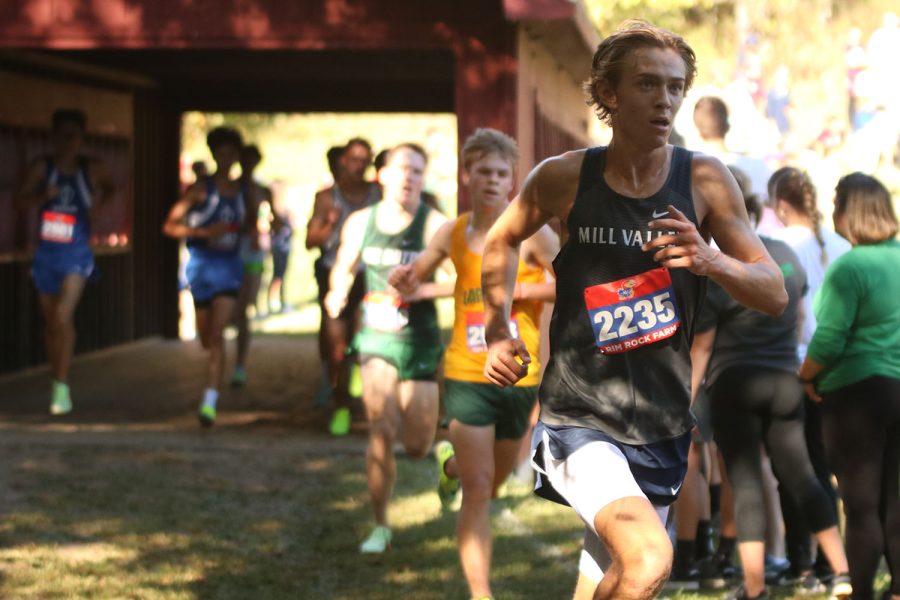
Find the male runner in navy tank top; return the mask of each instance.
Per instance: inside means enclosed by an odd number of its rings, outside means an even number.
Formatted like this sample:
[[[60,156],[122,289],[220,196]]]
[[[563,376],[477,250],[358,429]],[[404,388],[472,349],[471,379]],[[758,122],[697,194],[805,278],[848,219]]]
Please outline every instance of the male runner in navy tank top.
[[[484,251],[483,288],[489,349],[485,373],[496,385],[510,386],[527,373],[530,359],[524,345],[509,334],[508,323],[519,244],[554,216],[564,223],[562,248],[554,263],[557,276],[557,299],[550,327],[550,357],[540,389],[541,420],[535,433],[533,463],[540,473],[538,493],[571,505],[585,522],[586,534],[575,598],[645,599],[657,595],[671,569],[672,547],[664,525],[667,509],[680,491],[693,421],[690,414],[690,347],[694,322],[704,290],[704,277],[712,278],[743,304],[770,314],[781,313],[787,299],[781,274],[750,226],[740,192],[731,174],[718,160],[667,145],[673,121],[696,71],[694,53],[681,37],[641,21],[631,21],[601,43],[594,55],[590,80],[585,86],[600,118],[613,128],[610,146],[570,152],[544,161],[528,177],[521,192],[489,232]],[[714,250],[706,243],[712,234],[722,251]]]
[[[94,270],[93,254],[89,243],[91,218],[114,190],[111,176],[102,161],[81,156],[80,151],[86,125],[85,114],[78,110],[61,109],[52,114],[54,154],[35,161],[28,170],[25,181],[17,197],[17,204],[21,210],[39,203],[39,242],[34,257],[32,273],[45,323],[45,343],[53,381],[50,412],[55,415],[67,414],[72,408],[68,384],[68,374],[75,343],[74,313],[83,291],[86,280]]]
[[[163,226],[163,233],[170,237],[186,239],[190,256],[186,269],[186,274],[195,306],[197,330],[202,345],[208,352],[206,388],[198,412],[199,422],[206,427],[213,425],[217,416],[217,403],[225,362],[224,328],[232,320],[243,278],[244,269],[239,252],[241,235],[256,236],[257,195],[230,176],[231,167],[237,162],[242,146],[241,136],[236,130],[226,127],[217,127],[208,134],[207,143],[216,163],[216,173],[194,183],[172,207]]]

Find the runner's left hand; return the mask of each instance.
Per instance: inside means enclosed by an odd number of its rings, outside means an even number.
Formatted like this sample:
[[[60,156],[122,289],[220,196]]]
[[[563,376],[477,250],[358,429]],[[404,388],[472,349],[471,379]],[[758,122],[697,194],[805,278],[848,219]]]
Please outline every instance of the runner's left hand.
[[[647,225],[653,230],[666,230],[667,233],[644,244],[641,249],[646,252],[654,252],[653,259],[668,268],[685,268],[696,275],[703,276],[710,274],[712,264],[721,253],[717,250],[713,249],[700,234],[693,222],[688,219],[683,213],[673,206],[668,205],[669,218],[655,219]]]

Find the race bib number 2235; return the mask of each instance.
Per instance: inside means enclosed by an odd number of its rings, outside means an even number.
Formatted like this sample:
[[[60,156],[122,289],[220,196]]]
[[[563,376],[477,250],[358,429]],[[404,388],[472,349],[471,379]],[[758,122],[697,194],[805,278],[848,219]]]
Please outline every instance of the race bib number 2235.
[[[605,354],[623,353],[645,345],[661,341],[674,335],[680,323],[672,282],[668,269],[659,268],[616,281],[589,287],[584,292],[586,306],[593,330],[595,342],[599,350]]]

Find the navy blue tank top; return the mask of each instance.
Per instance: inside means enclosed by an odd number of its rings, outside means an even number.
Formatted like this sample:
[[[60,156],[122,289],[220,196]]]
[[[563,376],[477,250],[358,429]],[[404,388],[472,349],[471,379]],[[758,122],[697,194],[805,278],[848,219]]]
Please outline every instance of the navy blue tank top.
[[[694,426],[690,410],[690,353],[694,324],[705,290],[706,280],[683,269],[666,269],[652,259],[653,252],[643,252],[640,245],[665,233],[648,229],[647,223],[666,214],[668,204],[674,205],[698,226],[691,190],[691,152],[674,146],[667,181],[657,193],[645,198],[628,198],[613,191],[604,180],[605,146],[586,150],[581,170],[578,191],[567,221],[569,238],[554,261],[556,273],[556,301],[550,325],[550,356],[540,388],[541,419],[550,425],[590,427],[626,444],[645,444],[678,437]]]
[[[187,223],[189,227],[195,228],[204,227],[221,222],[229,224],[228,232],[216,239],[200,238],[187,238],[186,244],[190,252],[195,255],[216,255],[220,256],[237,255],[239,250],[241,234],[245,218],[245,190],[239,187],[237,195],[230,197],[221,196],[212,177],[207,177],[206,182],[207,197],[203,203],[194,206],[187,212]]]
[[[91,187],[87,173],[87,159],[79,156],[77,169],[71,174],[61,174],[51,157],[47,159],[47,169],[46,180],[48,187],[56,185],[59,194],[48,200],[39,208],[39,227],[40,249],[45,250],[60,250],[69,251],[74,245],[87,247],[89,243],[90,229],[89,213],[92,203]]]

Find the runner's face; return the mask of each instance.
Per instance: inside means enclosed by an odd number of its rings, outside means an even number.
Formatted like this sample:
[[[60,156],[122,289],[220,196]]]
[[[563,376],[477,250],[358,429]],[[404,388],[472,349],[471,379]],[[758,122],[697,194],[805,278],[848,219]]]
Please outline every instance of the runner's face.
[[[408,148],[402,148],[394,153],[382,170],[380,180],[384,187],[384,198],[404,202],[420,198],[424,180],[425,160],[418,152]]]
[[[486,206],[493,207],[506,204],[513,187],[513,168],[509,160],[496,153],[488,153],[475,160],[464,173],[464,181],[471,195],[473,203],[477,206]]]
[[[54,140],[57,151],[64,156],[76,156],[80,150],[83,137],[83,132],[81,128],[77,123],[67,122],[62,122],[54,133]]]
[[[352,144],[345,152],[341,158],[342,166],[347,177],[357,183],[364,181],[365,173],[372,161],[371,153],[362,144]]]
[[[684,99],[686,67],[680,55],[674,49],[645,47],[634,50],[624,69],[618,87],[607,90],[604,99],[605,104],[613,109],[613,129],[639,146],[658,147],[666,144],[672,130],[674,119]]]
[[[238,161],[240,153],[240,149],[236,146],[230,143],[227,143],[218,145],[213,151],[213,157],[217,165],[218,172],[228,173],[233,165]]]

